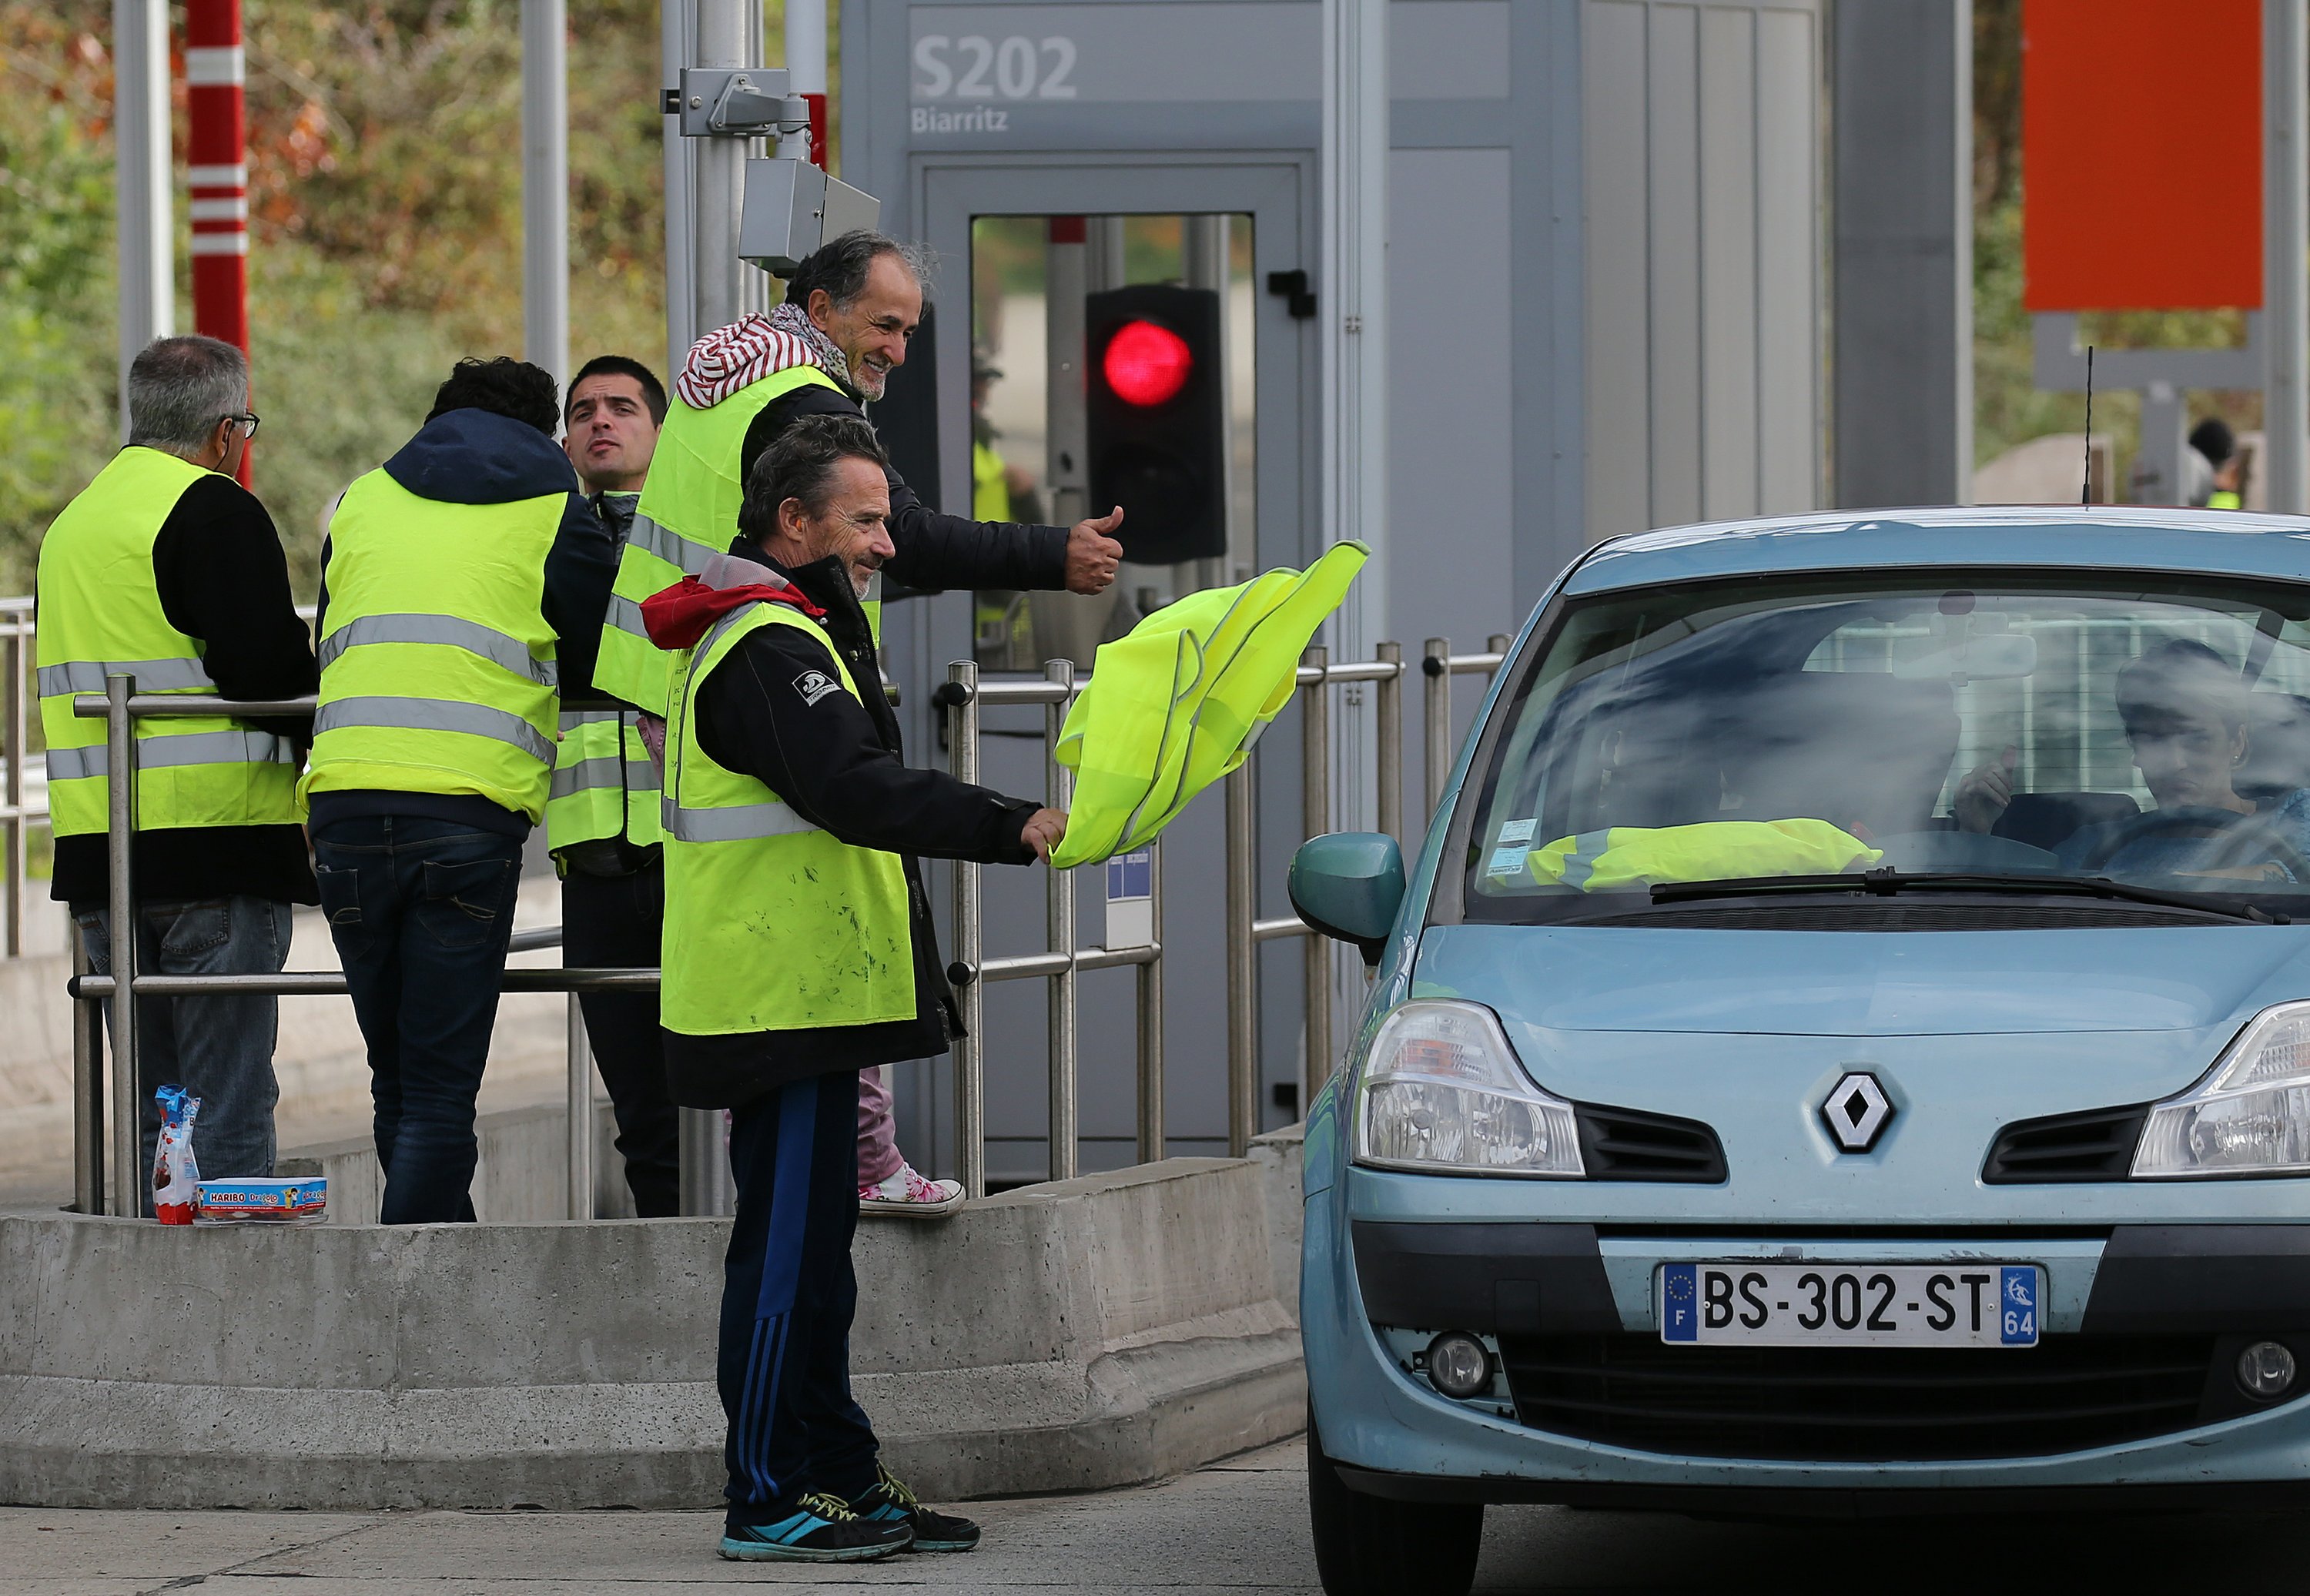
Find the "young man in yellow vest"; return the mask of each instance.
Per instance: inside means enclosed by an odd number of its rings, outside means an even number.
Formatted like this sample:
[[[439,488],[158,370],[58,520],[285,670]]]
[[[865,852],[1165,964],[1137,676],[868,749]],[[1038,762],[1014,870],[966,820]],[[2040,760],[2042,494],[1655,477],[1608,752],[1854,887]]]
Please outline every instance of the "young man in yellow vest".
[[[109,672],[134,674],[137,690],[280,700],[312,691],[315,666],[306,628],[294,611],[282,549],[266,510],[233,479],[258,418],[248,411],[248,369],[239,351],[212,338],[160,339],[135,358],[128,378],[131,440],[51,525],[39,552],[37,665],[55,846],[52,897],[68,903],[96,970],[109,971],[110,936],[105,721],[74,715],[75,695],[103,692]],[[272,974],[285,967],[292,904],[316,902],[293,790],[304,722],[214,717],[138,720],[134,861],[140,969],[158,975]],[[202,1099],[197,1149],[204,1175],[266,1177],[274,1161],[276,999],[266,996],[140,999],[140,1107],[147,1172],[160,1130],[152,1089],[178,1082]]]
[[[308,800],[321,902],[344,968],[372,1065],[376,1140],[385,1177],[379,1219],[388,1224],[473,1219],[469,1190],[478,1155],[473,1123],[511,932],[524,842],[548,801],[561,698],[586,695],[613,565],[611,542],[554,438],[560,418],[553,379],[541,369],[502,358],[460,360],[415,438],[345,491],[325,544],[315,742],[301,791]]]
[[[561,878],[564,963],[581,967],[655,967],[663,921],[664,874],[658,844],[659,782],[634,708],[565,708],[546,816],[548,843]],[[589,992],[579,995],[588,1042],[612,1103],[626,1181],[639,1218],[668,1217],[680,1213],[678,1115],[665,1088],[657,998],[654,993]],[[613,544],[622,551],[636,520],[636,507],[669,406],[666,392],[653,370],[627,356],[596,355],[580,367],[566,389],[564,447]]]
[[[670,1087],[684,1106],[731,1109],[730,1156],[738,1192],[721,1317],[719,1384],[728,1418],[725,1558],[847,1562],[904,1549],[966,1551],[977,1544],[977,1525],[925,1509],[880,1465],[873,1429],[849,1392],[847,1340],[857,1296],[849,1248],[859,1209],[855,1132],[862,1070],[944,1052],[960,1025],[931,929],[917,855],[1029,865],[1064,835],[1064,815],[902,762],[897,719],[880,691],[876,647],[861,601],[891,552],[884,454],[863,419],[822,415],[796,422],[752,468],[732,552],[644,603],[645,624],[674,664],[663,807],[668,882],[662,1000]]]

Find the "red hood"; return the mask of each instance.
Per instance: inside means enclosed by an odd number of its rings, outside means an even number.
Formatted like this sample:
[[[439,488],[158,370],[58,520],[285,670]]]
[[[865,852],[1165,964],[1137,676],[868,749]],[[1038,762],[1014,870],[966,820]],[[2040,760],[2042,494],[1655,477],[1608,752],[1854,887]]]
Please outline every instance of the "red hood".
[[[668,652],[690,647],[723,616],[744,604],[759,601],[787,605],[813,619],[821,619],[826,612],[793,585],[774,586],[765,584],[747,584],[724,588],[711,587],[694,575],[647,598],[640,608],[650,641]]]

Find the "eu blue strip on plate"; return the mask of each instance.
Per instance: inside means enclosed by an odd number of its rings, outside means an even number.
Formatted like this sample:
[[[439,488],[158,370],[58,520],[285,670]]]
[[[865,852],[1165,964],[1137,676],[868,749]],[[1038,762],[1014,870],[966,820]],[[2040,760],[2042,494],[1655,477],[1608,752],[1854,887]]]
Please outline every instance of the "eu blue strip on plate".
[[[1672,1342],[1697,1342],[1699,1322],[1696,1263],[1669,1263],[1662,1269],[1662,1340]]]

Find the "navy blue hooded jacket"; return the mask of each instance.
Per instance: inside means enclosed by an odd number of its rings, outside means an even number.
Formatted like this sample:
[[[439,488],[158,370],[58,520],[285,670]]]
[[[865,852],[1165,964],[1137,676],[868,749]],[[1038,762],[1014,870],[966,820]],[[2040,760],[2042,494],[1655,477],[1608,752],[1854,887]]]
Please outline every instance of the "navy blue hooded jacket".
[[[467,408],[446,412],[430,420],[382,467],[404,490],[436,502],[471,505],[513,503],[561,491],[568,496],[560,525],[544,564],[543,616],[555,633],[559,691],[564,707],[597,698],[590,681],[616,567],[616,549],[611,533],[581,492],[574,469],[558,443],[525,422],[489,411]],[[386,791],[312,794],[310,824],[316,832],[335,820],[374,814],[422,815],[469,823],[500,835],[526,836],[528,819],[482,797]],[[326,635],[330,545],[325,539],[316,637]]]

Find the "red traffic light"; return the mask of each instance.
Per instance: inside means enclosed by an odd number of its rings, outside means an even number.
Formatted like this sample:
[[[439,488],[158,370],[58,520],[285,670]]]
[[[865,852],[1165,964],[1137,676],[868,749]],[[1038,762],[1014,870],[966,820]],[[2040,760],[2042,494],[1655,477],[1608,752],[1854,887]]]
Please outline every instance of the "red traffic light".
[[[1124,325],[1108,342],[1102,360],[1103,374],[1110,389],[1126,403],[1145,408],[1161,404],[1176,396],[1185,386],[1194,366],[1194,356],[1186,342],[1168,328],[1150,320],[1135,319]]]

